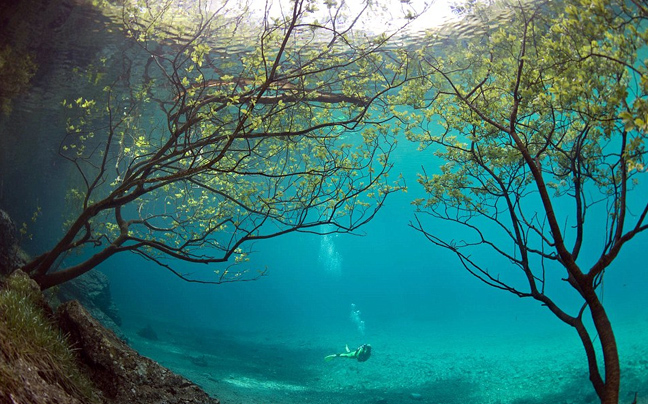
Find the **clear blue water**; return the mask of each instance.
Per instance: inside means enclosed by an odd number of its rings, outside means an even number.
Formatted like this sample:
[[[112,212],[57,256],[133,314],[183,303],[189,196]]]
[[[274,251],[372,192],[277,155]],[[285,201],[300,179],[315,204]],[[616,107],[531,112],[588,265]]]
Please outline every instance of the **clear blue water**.
[[[585,356],[576,335],[537,303],[489,288],[467,274],[445,251],[430,247],[420,235],[405,226],[411,215],[406,194],[395,197],[366,229],[366,237],[339,236],[335,237],[289,236],[260,245],[252,263],[269,266],[269,275],[255,282],[212,286],[198,286],[186,284],[157,267],[121,255],[102,268],[113,279],[112,291],[124,318],[124,329],[137,350],[184,374],[227,403],[318,402],[409,402],[412,393],[421,395],[423,403],[544,403],[548,402],[581,403],[597,402],[587,379]],[[644,290],[648,280],[643,262],[646,238],[640,239],[619,258],[605,281],[605,303],[615,324],[624,368],[624,399],[639,390],[645,396],[648,379],[648,298]],[[353,348],[363,343],[372,343],[373,356],[368,362],[323,362],[323,355],[343,351],[345,343]],[[134,333],[144,324],[151,324],[160,336],[160,341],[146,341]],[[351,304],[364,322],[364,330],[359,329]],[[207,366],[194,365],[191,358],[204,358]]]
[[[402,138],[393,170],[404,174],[410,192],[392,195],[373,221],[361,229],[365,236],[337,235],[291,235],[256,244],[248,268],[268,268],[268,276],[253,282],[208,286],[185,283],[160,267],[129,254],[115,256],[98,268],[110,277],[112,294],[124,321],[123,332],[138,351],[184,375],[227,404],[246,403],[442,403],[593,403],[597,400],[588,381],[585,355],[575,333],[535,301],[519,298],[484,285],[461,268],[453,254],[432,245],[407,225],[415,215],[410,203],[420,192],[415,180],[419,168],[429,160]],[[41,207],[44,215],[30,227],[35,241],[24,241],[27,249],[35,252],[52,244],[60,233],[62,213],[66,210],[64,191],[72,179],[70,167],[63,164],[54,152],[64,132],[56,102],[75,90],[52,80],[61,72],[53,67],[36,78],[36,90],[17,101],[12,115],[0,118],[0,205],[19,222],[28,221],[37,205]],[[644,233],[627,246],[605,275],[604,298],[617,335],[622,362],[622,402],[630,402],[637,391],[640,403],[648,403],[648,270],[646,262],[648,235]],[[354,348],[365,342],[373,345],[372,359],[364,363],[341,359],[325,363],[324,355],[343,352],[346,344]],[[136,333],[149,324],[159,335],[158,341],[145,340]],[[559,290],[560,280],[553,285],[566,304],[577,304],[570,293]],[[496,256],[483,256],[494,268],[507,269]],[[597,243],[594,237],[585,251],[594,260]],[[648,194],[645,184],[632,197],[644,201]],[[180,271],[211,270],[179,264]]]

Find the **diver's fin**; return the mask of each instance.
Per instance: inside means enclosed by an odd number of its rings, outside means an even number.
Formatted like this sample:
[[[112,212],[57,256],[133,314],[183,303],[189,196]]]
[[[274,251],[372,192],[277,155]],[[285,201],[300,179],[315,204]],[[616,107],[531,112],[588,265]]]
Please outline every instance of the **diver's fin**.
[[[346,350],[347,354],[348,352],[352,352],[351,351],[348,346],[348,344],[346,344]]]
[[[329,355],[324,358],[324,360],[328,362],[329,361],[333,360],[334,359],[339,356],[336,354],[332,354],[334,355]]]

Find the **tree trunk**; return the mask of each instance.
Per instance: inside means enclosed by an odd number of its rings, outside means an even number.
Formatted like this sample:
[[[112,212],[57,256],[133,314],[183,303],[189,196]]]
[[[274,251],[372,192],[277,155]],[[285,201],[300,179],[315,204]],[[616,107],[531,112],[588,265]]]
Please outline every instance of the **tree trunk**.
[[[38,274],[32,277],[39,285],[43,291],[51,287],[56,286],[80,276],[89,271],[116,253],[121,245],[127,240],[127,231],[116,238],[115,241],[105,248],[79,264],[57,271]]]
[[[598,335],[602,349],[603,354],[604,372],[604,387],[601,395],[599,394],[602,404],[618,404],[619,400],[620,380],[620,368],[618,351],[616,341],[610,321],[604,308],[593,288],[589,286],[584,292],[584,296],[589,306],[592,319]]]

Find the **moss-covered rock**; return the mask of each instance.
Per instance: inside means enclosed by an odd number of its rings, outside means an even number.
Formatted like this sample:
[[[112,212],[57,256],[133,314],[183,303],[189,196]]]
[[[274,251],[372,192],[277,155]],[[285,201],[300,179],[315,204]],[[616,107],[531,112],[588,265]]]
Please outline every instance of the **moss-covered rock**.
[[[21,271],[17,271],[4,280],[0,293],[0,402],[31,403],[35,404],[56,402],[61,404],[92,403],[102,402],[99,394],[88,377],[81,372],[69,343],[52,320],[51,312],[37,284]]]
[[[76,300],[59,305],[56,317],[38,286],[24,271],[16,270],[8,277],[0,271],[0,403],[61,404],[115,404],[119,403],[146,404],[217,404],[218,400],[211,398],[196,385],[147,358],[140,356],[112,332],[103,326]],[[71,289],[91,305],[104,304],[111,301],[106,278],[91,277],[92,282],[86,282]],[[10,246],[0,252],[18,249],[15,228],[7,215],[0,211],[0,246]],[[9,257],[2,269],[16,268],[15,261],[10,253],[1,257]],[[68,297],[75,296],[70,292]]]
[[[61,404],[115,404],[119,403],[146,404],[160,403],[171,404],[219,404],[218,400],[210,397],[196,385],[147,358],[143,357],[129,347],[111,331],[104,327],[86,311],[78,301],[71,301],[61,305],[54,316],[37,284],[23,272],[16,271],[2,282],[0,289],[0,403]]]
[[[211,398],[197,386],[188,380],[171,372],[157,363],[140,355],[128,346],[111,331],[105,328],[85,310],[78,301],[71,301],[60,306],[57,312],[61,328],[67,333],[79,349],[81,358],[91,379],[104,393],[107,398],[116,403],[131,403],[202,404],[217,404],[219,400]]]

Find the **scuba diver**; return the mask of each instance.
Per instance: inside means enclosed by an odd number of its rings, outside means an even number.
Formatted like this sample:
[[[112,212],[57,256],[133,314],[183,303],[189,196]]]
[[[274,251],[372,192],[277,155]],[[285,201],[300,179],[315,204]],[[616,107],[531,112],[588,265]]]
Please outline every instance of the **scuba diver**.
[[[341,357],[349,358],[353,359],[357,359],[358,362],[363,362],[368,360],[371,355],[371,346],[368,344],[363,344],[354,351],[351,351],[347,344],[345,353],[340,353],[326,356],[324,359],[327,361],[333,360],[334,358]]]

